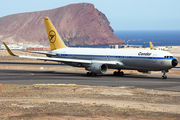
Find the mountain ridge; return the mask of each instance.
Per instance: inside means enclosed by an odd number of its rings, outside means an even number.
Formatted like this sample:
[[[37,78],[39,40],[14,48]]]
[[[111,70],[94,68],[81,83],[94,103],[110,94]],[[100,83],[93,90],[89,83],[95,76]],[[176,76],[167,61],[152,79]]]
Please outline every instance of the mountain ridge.
[[[79,3],[77,4],[72,4],[65,6],[49,10],[38,11],[34,12],[23,13],[10,15],[0,18],[0,41],[2,42],[3,41],[9,43],[16,43],[20,42],[22,43],[48,45],[48,39],[47,34],[45,28],[43,17],[49,17],[63,40],[67,46],[76,46],[97,45],[120,44],[124,44],[126,43],[113,34],[113,30],[109,25],[110,23],[105,15],[101,12],[94,8],[94,5],[89,3]]]

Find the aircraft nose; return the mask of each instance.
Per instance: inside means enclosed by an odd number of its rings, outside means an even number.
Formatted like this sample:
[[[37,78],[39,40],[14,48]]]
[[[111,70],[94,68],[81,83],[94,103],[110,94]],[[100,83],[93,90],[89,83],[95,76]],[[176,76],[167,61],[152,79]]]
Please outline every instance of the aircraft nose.
[[[179,62],[175,59],[173,59],[172,62],[172,66],[175,67],[178,63]]]

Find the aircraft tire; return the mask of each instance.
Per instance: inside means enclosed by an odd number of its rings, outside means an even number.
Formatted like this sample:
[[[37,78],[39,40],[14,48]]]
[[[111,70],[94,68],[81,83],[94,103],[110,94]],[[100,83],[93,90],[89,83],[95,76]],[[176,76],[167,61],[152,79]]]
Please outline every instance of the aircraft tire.
[[[167,76],[162,76],[163,79],[167,79]]]
[[[87,71],[87,76],[97,76],[97,74],[96,73],[88,72]]]
[[[124,76],[124,72],[120,72],[120,75],[118,76]]]
[[[124,76],[124,72],[118,72],[116,70],[113,74],[115,75],[113,76]]]
[[[114,71],[113,75],[114,73],[114,76],[118,76],[118,72]]]
[[[87,76],[90,76],[90,72],[87,72]]]

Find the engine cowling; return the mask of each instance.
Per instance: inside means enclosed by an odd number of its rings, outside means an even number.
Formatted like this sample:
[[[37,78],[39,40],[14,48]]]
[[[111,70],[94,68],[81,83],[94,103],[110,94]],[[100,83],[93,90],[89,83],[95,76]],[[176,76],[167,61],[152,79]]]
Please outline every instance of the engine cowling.
[[[91,64],[91,66],[85,69],[92,72],[93,73],[99,74],[103,74],[107,72],[108,68],[109,67],[105,64],[99,63],[95,63]]]

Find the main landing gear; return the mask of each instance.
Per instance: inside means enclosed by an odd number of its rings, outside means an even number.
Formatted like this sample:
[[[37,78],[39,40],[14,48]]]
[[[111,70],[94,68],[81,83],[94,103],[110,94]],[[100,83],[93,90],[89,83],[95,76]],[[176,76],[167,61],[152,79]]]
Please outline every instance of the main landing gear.
[[[87,76],[97,76],[97,74],[96,73],[88,72],[87,71]]]
[[[162,78],[165,79],[167,79],[167,75],[166,74],[168,71],[163,70],[162,72],[163,74]]]
[[[115,75],[113,76],[124,76],[124,72],[120,70],[116,71],[115,70],[113,74]]]

